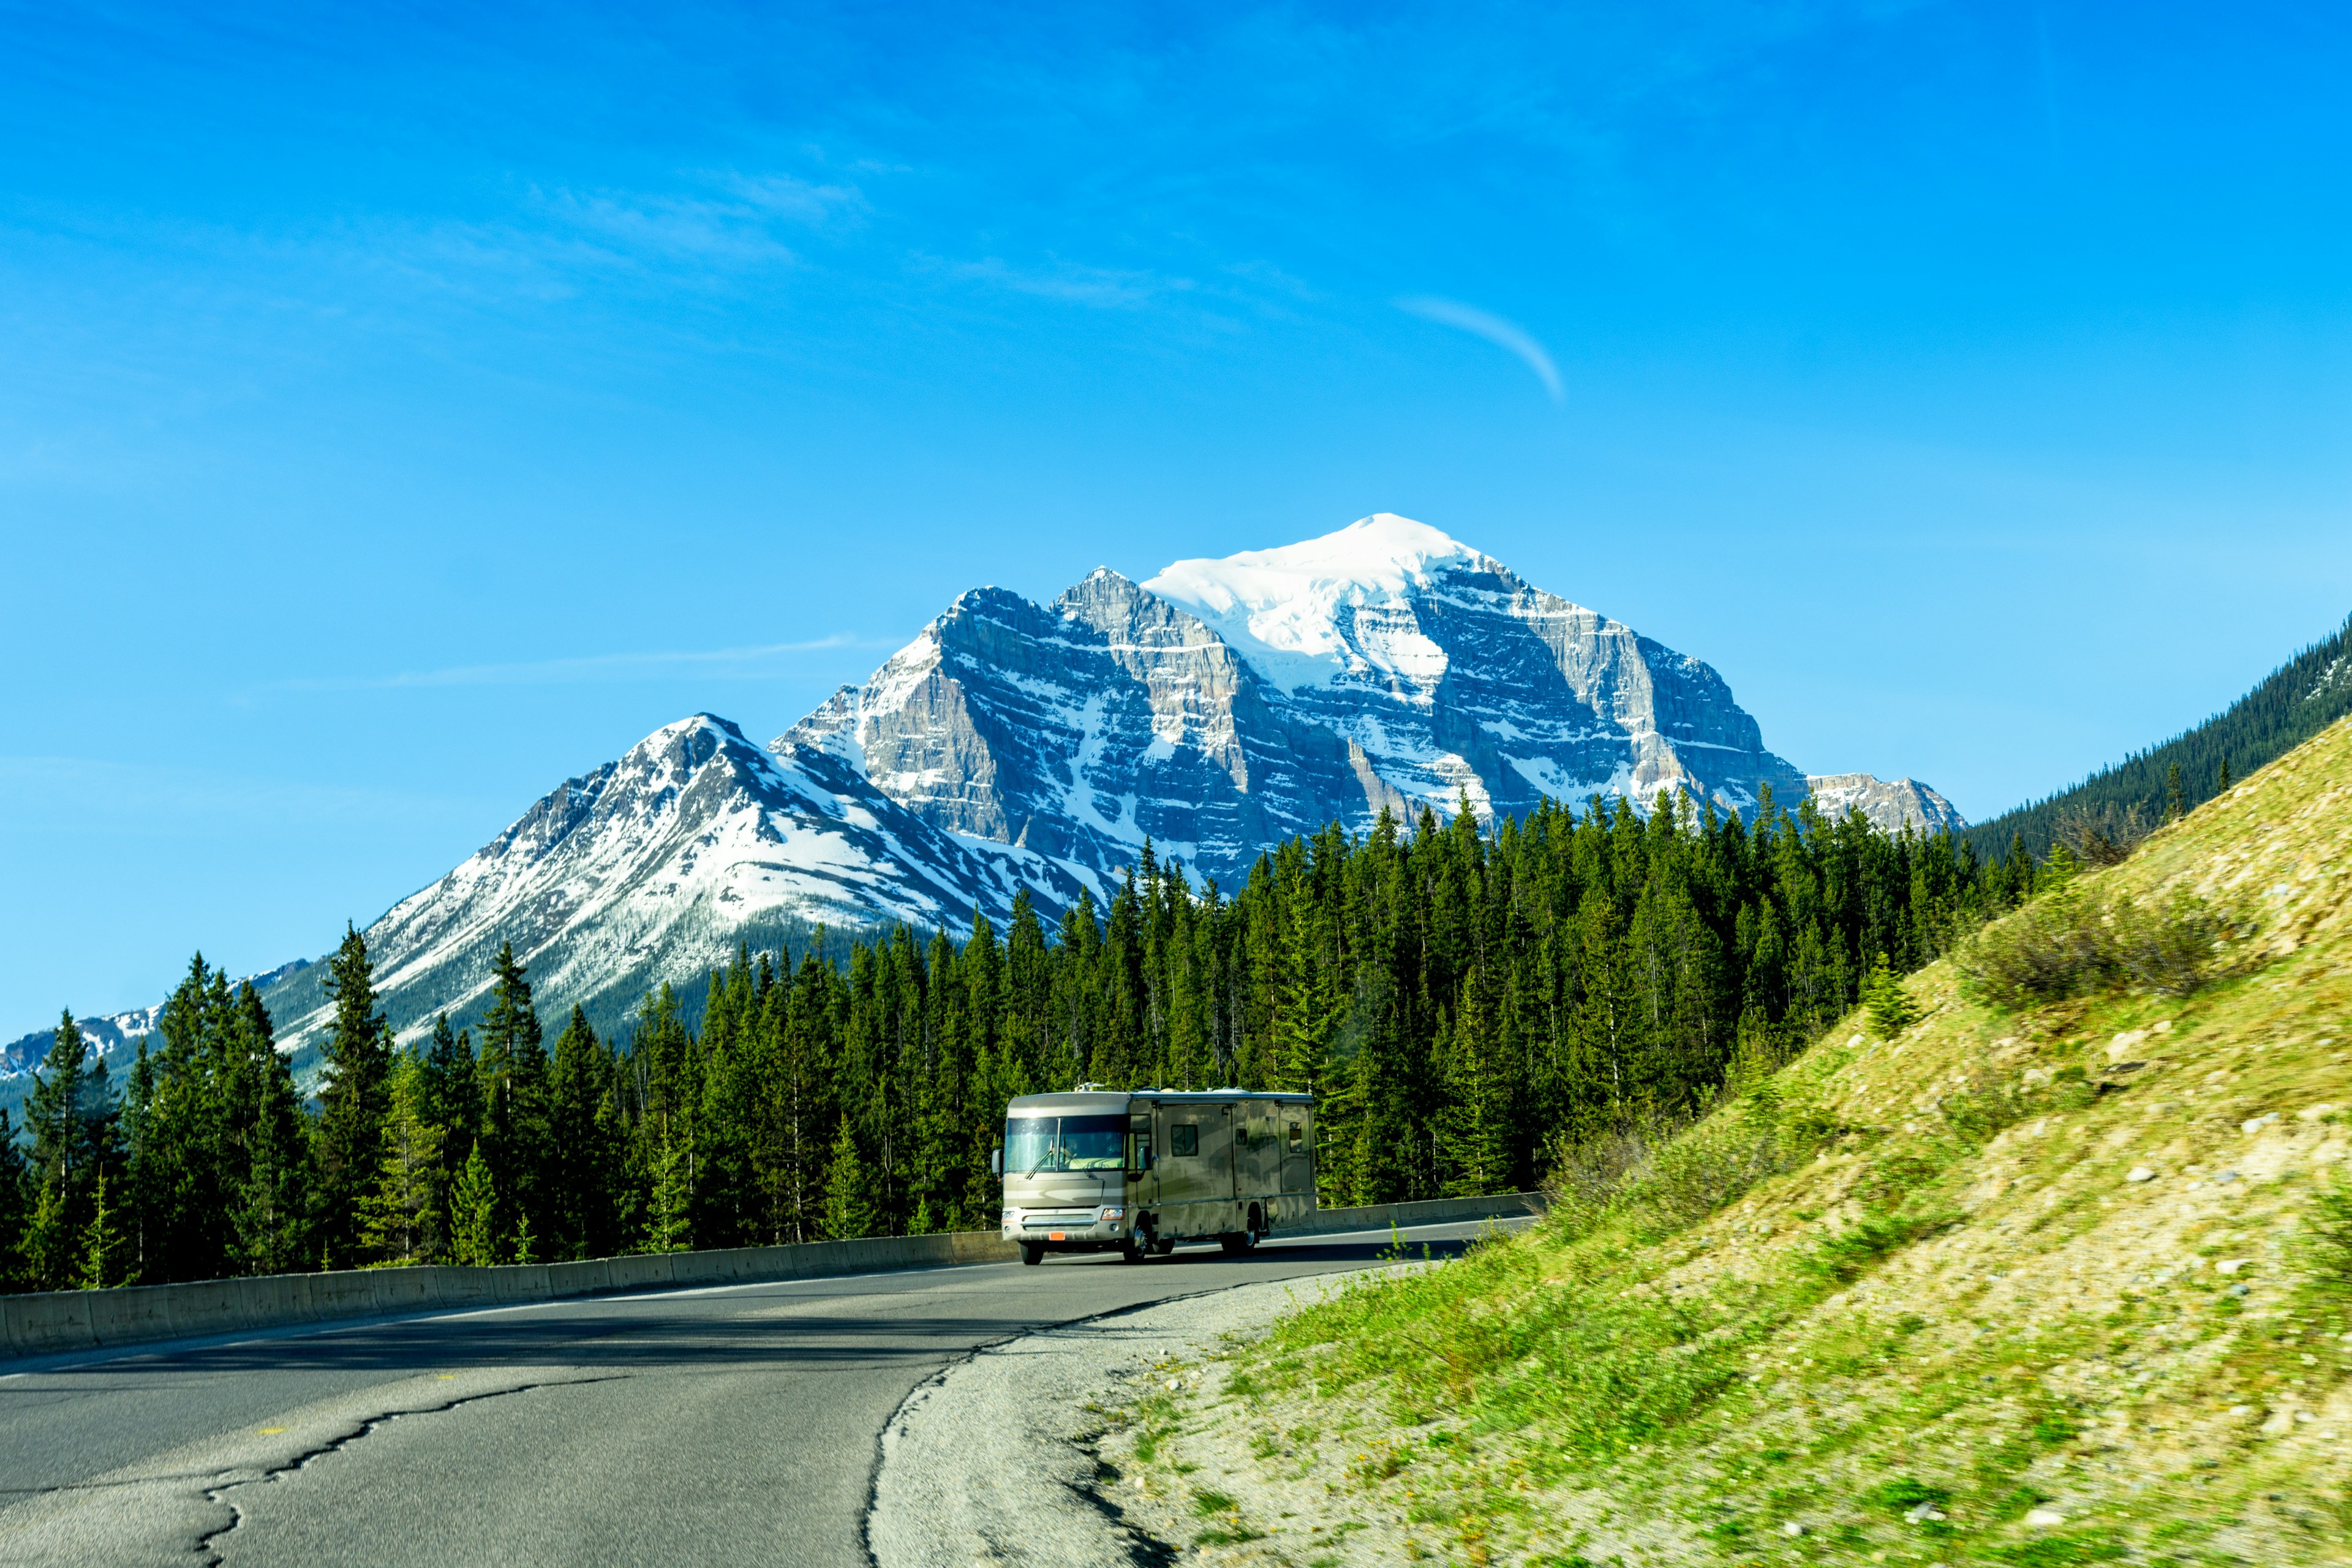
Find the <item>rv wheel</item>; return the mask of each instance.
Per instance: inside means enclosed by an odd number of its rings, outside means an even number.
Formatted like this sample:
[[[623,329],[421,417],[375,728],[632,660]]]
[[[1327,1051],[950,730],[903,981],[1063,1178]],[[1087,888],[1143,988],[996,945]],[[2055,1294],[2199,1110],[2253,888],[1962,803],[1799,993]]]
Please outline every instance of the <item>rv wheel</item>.
[[[1021,1244],[1022,1259],[1023,1265],[1033,1266],[1041,1264],[1045,1254],[1043,1244],[1024,1242]]]
[[[1219,1238],[1223,1253],[1227,1256],[1240,1256],[1251,1250],[1255,1244],[1256,1237],[1253,1231],[1223,1234]]]

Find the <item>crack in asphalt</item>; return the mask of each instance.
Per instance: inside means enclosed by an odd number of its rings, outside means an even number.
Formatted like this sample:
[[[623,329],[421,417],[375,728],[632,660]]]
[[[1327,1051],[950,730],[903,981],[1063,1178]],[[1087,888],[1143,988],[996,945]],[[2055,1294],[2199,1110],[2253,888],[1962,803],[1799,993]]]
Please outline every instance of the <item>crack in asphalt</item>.
[[[308,1468],[314,1461],[342,1451],[385,1426],[406,1416],[436,1415],[500,1397],[553,1387],[566,1387],[621,1380],[617,1376],[551,1379],[454,1397],[438,1405],[393,1411],[365,1420],[357,1429],[310,1448],[281,1463],[264,1468],[258,1475],[230,1480],[205,1490],[206,1500],[226,1507],[232,1515],[228,1522],[197,1537],[195,1546],[207,1568],[218,1568],[226,1560],[215,1545],[246,1522],[246,1511],[228,1494],[239,1489],[273,1482]]]

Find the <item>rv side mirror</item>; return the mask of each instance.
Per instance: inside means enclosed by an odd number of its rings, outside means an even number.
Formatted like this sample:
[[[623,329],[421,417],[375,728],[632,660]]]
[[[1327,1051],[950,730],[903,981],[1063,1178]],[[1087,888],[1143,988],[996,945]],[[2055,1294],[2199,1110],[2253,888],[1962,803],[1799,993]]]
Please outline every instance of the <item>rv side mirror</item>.
[[[1003,1151],[1000,1149],[992,1152],[990,1163],[992,1175],[1001,1177],[1003,1173]]]

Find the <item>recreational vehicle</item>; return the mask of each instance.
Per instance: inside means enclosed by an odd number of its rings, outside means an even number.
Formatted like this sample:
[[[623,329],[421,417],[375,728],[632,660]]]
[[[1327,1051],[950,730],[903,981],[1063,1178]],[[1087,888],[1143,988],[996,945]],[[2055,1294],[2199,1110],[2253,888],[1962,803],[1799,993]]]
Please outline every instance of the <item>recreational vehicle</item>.
[[[1313,1100],[1308,1094],[1168,1090],[1098,1091],[1083,1086],[1074,1092],[1018,1097],[1008,1104],[1003,1145],[993,1161],[1003,1180],[1003,1236],[1020,1245],[1024,1264],[1040,1264],[1047,1252],[1118,1251],[1128,1262],[1169,1253],[1181,1242],[1218,1242],[1229,1255],[1245,1252],[1271,1229],[1297,1223],[1315,1208]]]

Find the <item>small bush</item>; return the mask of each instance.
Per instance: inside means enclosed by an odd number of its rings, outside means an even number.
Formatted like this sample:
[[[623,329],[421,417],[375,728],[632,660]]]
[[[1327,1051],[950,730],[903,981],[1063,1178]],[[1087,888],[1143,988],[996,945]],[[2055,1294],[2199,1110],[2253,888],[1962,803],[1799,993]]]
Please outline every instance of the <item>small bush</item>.
[[[2311,1212],[2301,1232],[2304,1259],[2312,1285],[2326,1296],[2352,1299],[2352,1186],[2340,1174],[2315,1194]]]
[[[1545,1187],[1553,1225],[1572,1235],[1612,1215],[1630,1217],[1641,1232],[1654,1238],[1695,1225],[1787,1165],[1778,1100],[1763,1089],[1748,1115],[1727,1123],[1695,1126],[1662,1117],[1585,1141],[1553,1147]]]
[[[1912,1477],[1885,1481],[1867,1493],[1867,1500],[1885,1509],[1899,1512],[1924,1503],[1940,1510],[1951,1501],[1951,1493],[1948,1489],[1924,1483]]]
[[[2121,863],[2147,836],[2150,825],[2143,808],[2137,802],[2122,808],[2111,802],[2095,811],[2080,805],[2061,808],[2053,827],[2057,840],[2082,861],[2095,868]]]
[[[1862,996],[1871,1031],[1880,1038],[1892,1039],[1918,1019],[1920,1013],[1902,982],[1882,952],[1863,984]]]
[[[1888,1255],[1933,1232],[1958,1222],[1958,1211],[1935,1211],[1927,1213],[1871,1217],[1819,1244],[1811,1257],[1811,1267],[1839,1285],[1851,1282]]]
[[[2225,968],[2223,946],[2235,933],[2228,918],[2185,889],[2177,889],[2159,903],[2141,903],[2121,897],[2107,899],[2079,882],[2069,882],[2035,900],[2007,918],[1986,927],[1964,945],[1955,960],[1969,987],[1979,999],[2005,1007],[2019,1008],[2132,987],[2174,996],[2188,995],[2219,977]]]

